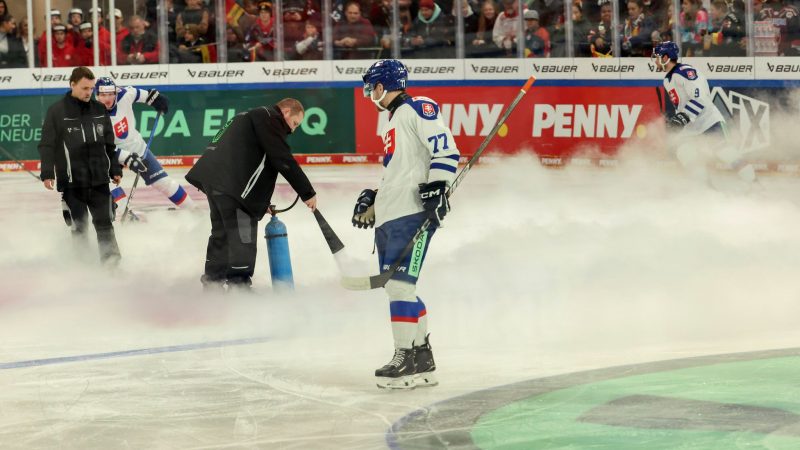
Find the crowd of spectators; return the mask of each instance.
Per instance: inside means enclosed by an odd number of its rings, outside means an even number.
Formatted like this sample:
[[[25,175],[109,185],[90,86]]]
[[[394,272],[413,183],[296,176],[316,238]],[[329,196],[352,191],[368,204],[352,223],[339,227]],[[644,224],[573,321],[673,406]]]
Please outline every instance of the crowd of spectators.
[[[165,0],[169,63],[216,62],[217,23],[215,1],[225,1],[225,39],[229,61],[275,61],[280,55],[284,60],[323,59],[325,54],[324,35],[330,36],[333,59],[371,59],[391,56],[393,45],[397,45],[403,58],[456,58],[457,26],[461,15],[464,55],[469,58],[530,57],[649,57],[654,44],[668,39],[679,42],[684,56],[745,56],[748,46],[744,0],[681,0],[677,9],[670,0],[618,0],[619,19],[612,21],[614,8],[610,0],[463,0],[459,6],[454,0],[333,0],[329,22],[323,18],[320,0],[281,0],[279,9],[268,0]],[[111,16],[98,15],[99,64],[111,64],[111,37],[104,19],[115,20],[117,64],[157,64],[161,50],[158,35],[158,0],[145,0],[137,15],[125,18],[117,8]],[[756,54],[800,55],[800,18],[793,0],[753,0],[753,21],[768,32],[754,35]],[[54,66],[94,65],[94,35],[90,21],[93,14],[74,7],[63,16],[60,10],[49,11]],[[28,42],[28,19],[17,20],[8,9],[7,0],[0,0],[0,67],[27,67],[27,51],[33,47],[37,66],[46,60],[46,33],[41,31],[33,43]],[[569,6],[572,25],[572,48],[569,52],[565,1]],[[393,1],[397,2],[398,15],[397,36],[392,36]],[[332,28],[328,34],[322,32],[328,22]]]

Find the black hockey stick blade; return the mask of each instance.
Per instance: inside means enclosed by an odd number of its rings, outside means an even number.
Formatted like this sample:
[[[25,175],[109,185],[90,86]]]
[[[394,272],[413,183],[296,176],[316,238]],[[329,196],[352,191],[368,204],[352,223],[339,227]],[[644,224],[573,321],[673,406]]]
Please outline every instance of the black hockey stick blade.
[[[330,225],[317,208],[313,212],[315,218],[329,247],[332,254],[335,254],[340,251],[345,247]]]

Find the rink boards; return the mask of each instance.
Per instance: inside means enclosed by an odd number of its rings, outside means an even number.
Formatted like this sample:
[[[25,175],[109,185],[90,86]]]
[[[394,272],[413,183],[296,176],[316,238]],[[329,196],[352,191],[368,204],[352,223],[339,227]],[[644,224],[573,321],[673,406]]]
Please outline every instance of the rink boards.
[[[623,146],[657,154],[665,152],[663,118],[671,111],[660,90],[662,76],[649,59],[577,59],[409,60],[410,94],[435,99],[462,152],[466,157],[479,146],[530,74],[537,76],[536,84],[488,147],[488,154],[507,154],[521,151],[537,153],[543,164],[557,166],[572,162],[610,166]],[[96,67],[96,76],[110,76],[121,86],[157,87],[171,98],[170,114],[159,125],[153,147],[164,165],[191,165],[217,131],[236,113],[290,96],[300,99],[306,107],[306,119],[290,140],[302,164],[344,164],[381,162],[382,144],[379,129],[389,116],[376,114],[373,104],[362,97],[360,77],[371,61],[296,61],[292,62]],[[792,98],[800,68],[793,58],[708,58],[687,60],[710,77],[715,103],[727,118],[735,141],[759,163],[761,170],[798,171],[795,162],[800,159],[790,144],[782,145],[787,128],[780,124],[800,112],[800,106]],[[68,87],[69,69],[13,69],[0,72],[0,145],[30,166],[38,157],[37,147],[44,112]],[[138,130],[147,136],[156,114],[147,107],[136,109]],[[17,170],[17,165],[0,154],[0,170]]]

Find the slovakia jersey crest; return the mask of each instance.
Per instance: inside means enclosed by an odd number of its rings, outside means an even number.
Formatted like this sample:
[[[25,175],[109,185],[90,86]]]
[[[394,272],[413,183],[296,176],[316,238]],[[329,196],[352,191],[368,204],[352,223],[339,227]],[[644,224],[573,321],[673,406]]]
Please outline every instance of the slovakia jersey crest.
[[[695,70],[687,70],[686,73],[686,75],[689,80],[693,80],[697,78],[697,75]]]
[[[427,120],[435,120],[438,114],[439,109],[436,103],[428,97],[416,96],[411,98],[410,102],[408,102],[420,117]]]
[[[128,135],[129,130],[127,118],[123,116],[123,118],[113,126],[116,137],[120,139],[125,139]]]

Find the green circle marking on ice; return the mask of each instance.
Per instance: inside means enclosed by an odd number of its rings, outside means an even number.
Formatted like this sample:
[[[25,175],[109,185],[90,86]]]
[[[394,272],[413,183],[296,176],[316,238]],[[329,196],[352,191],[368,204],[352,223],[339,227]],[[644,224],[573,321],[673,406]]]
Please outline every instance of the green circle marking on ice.
[[[532,380],[478,392],[446,401],[410,415],[394,425],[387,438],[394,447],[403,449],[448,447],[494,449],[543,449],[547,448],[594,449],[710,449],[748,448],[799,449],[800,442],[800,349],[786,349],[665,361],[597,370]]]

